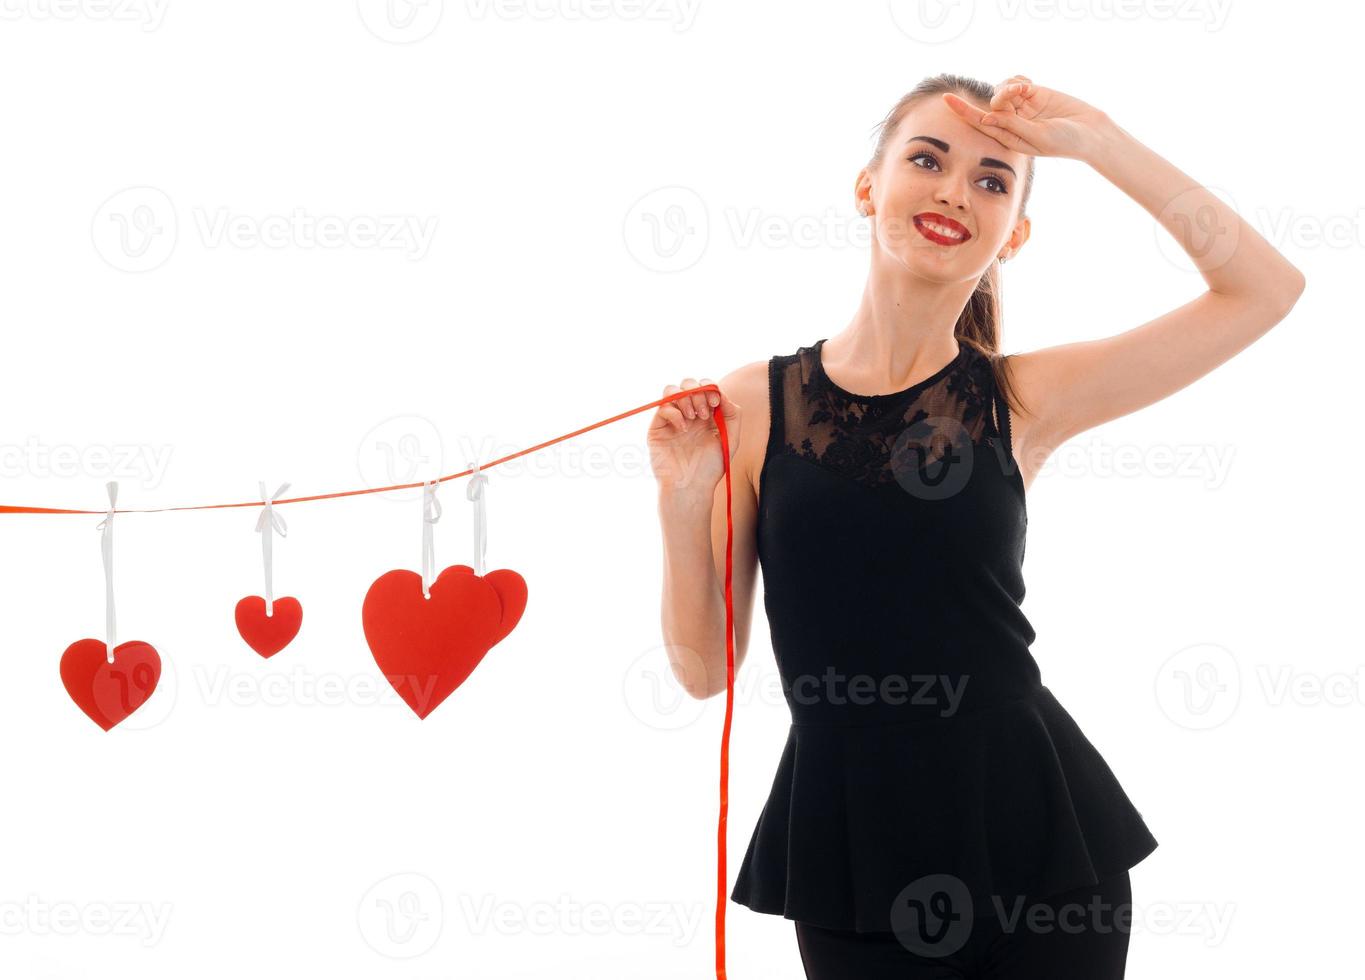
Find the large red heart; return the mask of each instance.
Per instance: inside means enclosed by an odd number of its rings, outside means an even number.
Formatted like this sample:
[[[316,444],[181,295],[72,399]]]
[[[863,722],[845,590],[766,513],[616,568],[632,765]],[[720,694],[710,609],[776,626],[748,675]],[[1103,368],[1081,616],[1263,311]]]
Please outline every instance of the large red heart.
[[[68,694],[82,711],[106,731],[129,716],[149,698],[155,689],[161,672],[161,662],[158,653],[150,644],[140,641],[128,641],[113,647],[114,663],[108,663],[106,642],[94,639],[82,639],[70,645],[63,653],[60,664],[61,677]]]
[[[363,629],[374,659],[390,684],[420,718],[425,718],[471,674],[490,648],[511,633],[523,613],[527,599],[527,584],[517,572],[502,568],[477,577],[469,565],[456,565],[445,568],[431,585],[429,600],[423,595],[421,575],[401,568],[382,574],[368,589],[362,608]]]
[[[272,615],[267,616],[264,597],[253,595],[240,599],[235,609],[235,619],[238,630],[245,642],[263,657],[267,658],[278,652],[291,642],[300,629],[302,613],[301,603],[295,598],[287,596],[273,600]]]

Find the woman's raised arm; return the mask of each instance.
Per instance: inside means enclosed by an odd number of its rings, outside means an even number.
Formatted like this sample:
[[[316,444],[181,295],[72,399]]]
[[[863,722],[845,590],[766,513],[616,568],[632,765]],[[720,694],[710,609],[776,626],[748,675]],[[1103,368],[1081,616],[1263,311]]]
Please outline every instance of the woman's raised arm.
[[[1072,97],[1037,86],[1021,75],[999,85],[989,113],[951,95],[943,98],[957,114],[1010,149],[1039,156],[1063,156],[1085,161],[1155,217],[1188,254],[1209,287],[1205,293],[1164,315],[1108,337],[1060,345],[1010,357],[1020,396],[1032,414],[1033,444],[1056,445],[1085,430],[1154,403],[1189,385],[1238,353],[1287,316],[1303,290],[1305,276],[1222,200],[1121,128],[1104,113]]]

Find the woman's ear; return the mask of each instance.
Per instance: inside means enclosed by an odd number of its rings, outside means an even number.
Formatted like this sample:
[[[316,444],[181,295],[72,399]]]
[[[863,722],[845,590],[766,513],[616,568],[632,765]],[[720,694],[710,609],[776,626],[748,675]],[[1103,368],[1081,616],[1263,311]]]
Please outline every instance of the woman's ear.
[[[1017,254],[1030,237],[1031,229],[1031,221],[1030,217],[1024,217],[1017,223],[1008,243],[1011,255]]]
[[[855,181],[855,205],[860,215],[867,217],[875,212],[871,202],[871,188],[870,175],[868,170],[865,166],[859,173]]]

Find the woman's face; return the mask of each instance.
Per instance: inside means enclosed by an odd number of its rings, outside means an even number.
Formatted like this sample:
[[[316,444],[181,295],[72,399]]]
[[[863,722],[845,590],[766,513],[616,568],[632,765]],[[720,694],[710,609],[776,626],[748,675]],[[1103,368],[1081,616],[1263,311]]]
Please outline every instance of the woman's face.
[[[878,167],[861,171],[855,191],[858,206],[871,214],[878,243],[883,254],[915,274],[937,281],[977,280],[997,257],[1014,253],[1028,237],[1028,219],[1016,220],[1028,156],[1009,149],[957,117],[936,95],[908,110],[887,145]]]

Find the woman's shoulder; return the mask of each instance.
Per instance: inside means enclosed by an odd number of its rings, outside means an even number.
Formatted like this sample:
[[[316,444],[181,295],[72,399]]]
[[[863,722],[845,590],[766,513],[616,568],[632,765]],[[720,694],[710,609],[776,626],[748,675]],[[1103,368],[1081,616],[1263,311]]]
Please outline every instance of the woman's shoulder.
[[[740,442],[736,454],[736,461],[752,485],[756,486],[756,477],[769,436],[770,416],[769,392],[770,364],[774,358],[746,362],[733,369],[717,382],[718,388],[740,408]]]

